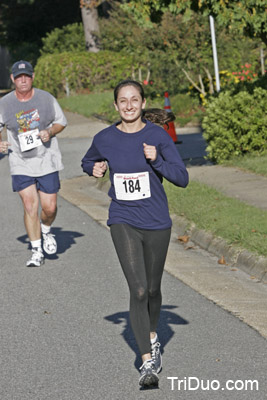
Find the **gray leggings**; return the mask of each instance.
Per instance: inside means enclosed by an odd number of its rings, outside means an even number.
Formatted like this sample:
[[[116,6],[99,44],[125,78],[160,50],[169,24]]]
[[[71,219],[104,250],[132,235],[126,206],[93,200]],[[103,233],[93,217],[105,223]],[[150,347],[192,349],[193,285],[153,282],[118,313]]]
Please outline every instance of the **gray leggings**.
[[[130,321],[141,355],[150,353],[151,349],[150,342],[150,332],[155,332],[159,318],[162,299],[161,292],[161,281],[171,233],[171,228],[163,230],[146,230],[135,228],[126,224],[115,224],[110,227],[112,239],[121,265],[129,287],[130,293]]]

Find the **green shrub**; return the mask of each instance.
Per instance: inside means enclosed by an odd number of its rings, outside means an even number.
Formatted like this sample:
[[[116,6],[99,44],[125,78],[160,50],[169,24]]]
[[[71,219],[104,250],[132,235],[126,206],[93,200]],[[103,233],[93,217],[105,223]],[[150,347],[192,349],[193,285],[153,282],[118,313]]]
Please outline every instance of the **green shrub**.
[[[266,113],[267,103],[267,91],[261,88],[256,88],[253,93],[242,91],[234,95],[229,91],[220,93],[218,97],[210,100],[207,107],[205,116],[203,120],[204,136],[208,143],[207,150],[209,158],[215,162],[220,163],[234,156],[239,156],[248,153],[264,153],[267,149],[267,117]]]
[[[66,52],[50,55],[45,55],[39,58],[35,70],[36,77],[35,82],[36,87],[46,90],[53,94],[54,96],[59,97],[66,95],[79,93],[85,89],[91,91],[96,88],[99,90],[113,88],[120,80],[130,78],[134,64],[131,56],[116,53],[108,51],[101,51],[97,53],[85,52]]]
[[[127,12],[128,6],[122,7],[120,2],[112,2],[108,18],[99,19],[100,25],[99,40],[103,49],[119,52],[123,51],[134,56],[140,67],[142,74],[141,80],[136,70],[136,78],[142,81],[146,80],[154,83],[146,86],[146,94],[155,99],[158,94],[162,96],[167,89],[171,95],[181,92],[186,93],[190,83],[183,71],[183,68],[198,86],[200,74],[208,92],[209,81],[207,77],[207,70],[212,74],[214,69],[213,62],[209,20],[206,16],[196,13],[192,13],[190,19],[188,15],[174,15],[163,10],[157,23],[150,23],[145,26],[140,24],[140,19],[136,20],[136,13]],[[219,63],[222,70],[237,71],[241,65],[249,62],[253,66],[253,70],[258,69],[258,41],[253,40],[236,33],[231,33],[217,26],[216,31],[218,53],[220,57]],[[199,91],[192,90],[194,97],[199,98]],[[149,68],[150,73],[149,78],[145,75]]]
[[[84,51],[86,48],[84,34],[83,23],[74,23],[65,26],[61,28],[56,28],[47,34],[45,38],[42,38],[43,47],[40,51],[41,55],[58,53],[66,51]]]
[[[267,90],[267,76],[266,74],[262,76],[260,76],[256,79],[251,81],[245,80],[246,81],[241,81],[236,85],[234,85],[231,89],[232,93],[235,94],[241,91],[245,91],[244,90],[250,93],[253,93],[256,88],[260,87],[266,90]]]

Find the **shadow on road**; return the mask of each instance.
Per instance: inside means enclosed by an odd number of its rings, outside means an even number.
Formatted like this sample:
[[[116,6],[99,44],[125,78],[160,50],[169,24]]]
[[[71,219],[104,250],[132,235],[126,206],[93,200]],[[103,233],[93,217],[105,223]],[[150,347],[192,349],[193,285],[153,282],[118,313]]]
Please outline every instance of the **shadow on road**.
[[[158,329],[159,334],[159,338],[161,345],[161,349],[162,355],[164,352],[164,348],[171,339],[175,333],[170,325],[185,325],[190,323],[172,311],[178,306],[166,305],[162,305]],[[125,341],[133,351],[136,355],[136,359],[134,364],[137,370],[142,363],[138,348],[132,331],[130,321],[129,312],[119,312],[105,317],[106,320],[116,325],[123,324],[123,330],[121,334]]]
[[[175,145],[178,150],[180,155],[184,162],[187,167],[191,166],[204,165],[208,165],[212,163],[206,158],[207,156],[206,150],[207,144],[201,133],[193,133],[189,134],[182,134],[178,135],[178,143]]]
[[[58,259],[58,258],[57,254],[61,254],[68,250],[72,245],[76,243],[75,239],[85,235],[78,232],[72,231],[65,231],[61,229],[63,228],[52,228],[52,233],[55,234],[57,242],[58,250],[57,248],[57,253],[53,255],[47,255],[46,253],[46,258],[49,259]],[[27,235],[24,235],[19,237],[18,236],[17,240],[25,244],[28,244],[28,248],[31,249],[29,240]]]

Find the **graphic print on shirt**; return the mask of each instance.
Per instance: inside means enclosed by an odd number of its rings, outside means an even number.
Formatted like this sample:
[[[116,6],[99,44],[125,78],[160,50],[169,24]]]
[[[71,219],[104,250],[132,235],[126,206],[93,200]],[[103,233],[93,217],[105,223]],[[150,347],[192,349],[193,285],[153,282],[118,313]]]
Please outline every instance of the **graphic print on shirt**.
[[[40,137],[38,136],[39,132],[40,118],[39,113],[37,109],[33,109],[28,111],[21,111],[15,115],[16,117],[19,128],[18,129],[18,137],[21,151],[23,152],[31,150],[43,144],[42,143]]]
[[[19,124],[18,133],[21,133],[38,128],[40,123],[40,118],[39,113],[37,109],[32,109],[27,111],[23,111],[23,110],[16,114],[17,123]]]

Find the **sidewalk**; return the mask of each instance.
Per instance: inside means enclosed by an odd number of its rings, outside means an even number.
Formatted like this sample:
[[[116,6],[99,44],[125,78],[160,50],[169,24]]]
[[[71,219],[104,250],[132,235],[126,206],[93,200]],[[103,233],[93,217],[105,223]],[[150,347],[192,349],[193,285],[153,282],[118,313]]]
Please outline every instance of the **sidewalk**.
[[[206,153],[205,149],[206,145],[201,132],[196,133],[187,128],[186,131],[182,129],[180,135],[178,129],[178,139],[182,142],[178,145],[178,149],[188,169],[190,181],[196,181],[213,187],[227,196],[232,197],[249,205],[265,210],[267,209],[267,177],[262,176],[241,170],[236,168],[213,165],[204,158]],[[222,239],[213,236],[207,232],[199,230],[192,224],[188,230],[188,222],[179,217],[175,217],[174,221],[183,234],[188,234],[193,242],[202,248],[220,257],[224,256],[227,263],[242,270],[266,284],[267,282],[267,257],[258,257],[250,253],[246,250],[239,251],[230,246]]]
[[[90,138],[92,139],[96,133],[108,126],[107,124],[97,119],[92,119],[94,118],[89,119],[81,115],[70,112],[64,111],[66,117],[68,122],[68,126],[64,129],[62,133],[60,133],[60,138]]]
[[[230,167],[225,167],[218,165],[213,165],[203,166],[197,167],[193,166],[188,169],[190,178],[192,180],[209,185],[228,196],[233,197],[239,200],[255,207],[267,210],[267,177],[262,176],[247,172],[242,171],[238,169]]]

